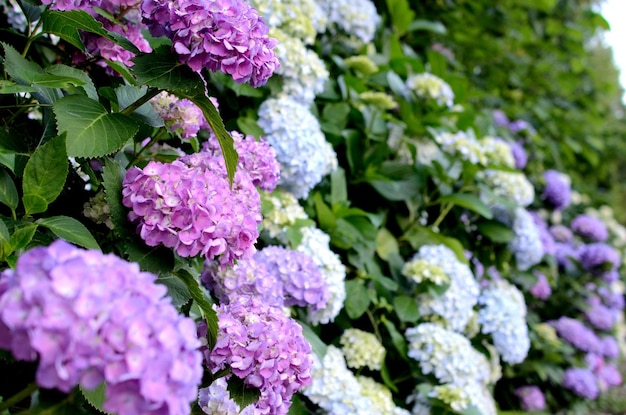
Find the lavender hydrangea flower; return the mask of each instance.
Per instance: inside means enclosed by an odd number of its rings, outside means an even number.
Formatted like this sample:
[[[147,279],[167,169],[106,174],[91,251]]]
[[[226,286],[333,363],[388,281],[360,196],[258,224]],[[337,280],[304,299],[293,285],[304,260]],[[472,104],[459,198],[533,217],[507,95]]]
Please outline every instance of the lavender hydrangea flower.
[[[546,277],[543,273],[538,272],[534,274],[537,276],[537,281],[530,287],[529,292],[536,298],[542,300],[547,300],[552,293],[551,287]]]
[[[594,242],[605,242],[608,238],[608,229],[601,219],[586,214],[582,214],[575,217],[570,224],[572,230],[582,237]]]
[[[515,391],[516,396],[520,399],[521,408],[525,411],[540,411],[546,409],[546,404],[545,397],[543,393],[539,387],[534,385],[527,385],[517,388]]]
[[[593,353],[600,353],[602,345],[600,340],[593,330],[587,327],[580,321],[570,317],[562,316],[557,320],[550,323],[556,330],[559,336],[575,347],[583,351]]]
[[[68,392],[78,384],[87,389],[93,389],[106,380],[104,409],[122,415],[161,414],[184,415],[190,412],[190,402],[196,399],[202,375],[202,356],[197,349],[200,345],[194,322],[178,313],[167,296],[165,286],[155,284],[156,275],[140,271],[138,264],[127,262],[111,254],[103,254],[99,251],[80,249],[60,239],[47,246],[34,248],[21,255],[14,270],[5,270],[0,276],[0,347],[11,351],[18,360],[38,360],[36,380],[40,386]]]
[[[574,266],[573,260],[579,261],[580,257],[580,249],[571,243],[567,243],[555,242],[555,257],[559,266],[568,269]]]
[[[174,95],[164,91],[159,94],[150,100],[150,103],[159,116],[162,118],[168,128],[183,139],[189,139],[197,136],[198,132],[202,129],[209,129],[209,125],[205,118],[201,109],[192,102],[186,99],[180,99]]]
[[[291,396],[311,383],[311,367],[313,363],[310,345],[302,335],[302,327],[294,320],[286,316],[280,308],[269,306],[256,298],[244,296],[233,302],[216,307],[218,318],[218,330],[216,344],[212,350],[205,349],[205,358],[209,369],[215,373],[228,365],[233,375],[243,380],[246,385],[260,389],[261,395],[259,399],[254,405],[262,413],[285,415],[291,405]],[[206,326],[199,328],[201,334],[205,332]]]
[[[611,336],[606,336],[602,338],[601,337],[600,342],[601,342],[600,353],[603,356],[611,359],[615,359],[619,357],[620,351],[618,343],[615,337]]]
[[[283,306],[290,306],[308,307],[312,313],[322,309],[326,306],[330,296],[326,282],[320,269],[311,256],[304,252],[293,250],[278,246],[268,246],[257,252],[254,257],[257,263],[271,274],[275,275],[282,285],[282,290]]]
[[[528,155],[526,151],[521,143],[517,141],[509,142],[510,149],[514,159],[514,166],[518,169],[524,169],[528,162]]]
[[[585,313],[585,316],[592,325],[598,329],[603,330],[611,330],[617,322],[620,314],[620,310],[612,309],[604,305],[600,297],[596,296],[592,296],[587,301],[588,308]]]
[[[611,246],[605,243],[599,242],[583,245],[580,249],[579,259],[582,265],[586,270],[594,274],[601,275],[617,269],[620,263],[620,257],[618,252]]]
[[[556,242],[567,243],[571,243],[574,239],[574,234],[569,228],[564,225],[554,225],[549,227],[549,231]]]
[[[258,236],[258,225],[262,220],[260,212],[260,197],[245,170],[238,169],[231,188],[222,157],[202,152],[186,156],[167,164],[153,161],[142,169],[135,167],[128,170],[123,181],[122,203],[131,210],[128,215],[130,221],[137,223],[138,233],[148,246],[162,245],[173,248],[182,257],[189,257],[201,254],[209,259],[219,256],[221,264],[229,264],[235,259],[248,257],[255,252],[254,244]]]
[[[258,113],[259,117],[258,124],[265,132],[268,143],[275,149],[277,158],[281,166],[281,173],[278,185],[291,193],[299,199],[306,197],[311,189],[319,183],[323,177],[337,168],[338,163],[336,154],[325,138],[318,121],[307,107],[288,97],[269,98],[260,105]]]
[[[573,391],[577,395],[586,399],[592,400],[596,399],[599,393],[599,389],[595,375],[593,374],[591,370],[584,368],[568,368],[565,372],[563,382],[564,387]]]
[[[548,205],[556,210],[563,210],[571,203],[571,182],[569,176],[555,170],[548,170],[544,172],[543,177],[545,182],[545,186],[541,197]]]
[[[512,122],[511,122],[508,127],[510,131],[514,134],[516,134],[520,132],[521,131],[526,130],[531,133],[534,133],[535,131],[531,124],[524,120],[516,120]]]
[[[273,51],[277,41],[268,36],[269,29],[259,16],[256,10],[243,0],[143,0],[141,7],[143,20],[152,36],[159,37],[164,35],[172,40],[172,50],[177,53],[181,62],[187,64],[193,71],[200,72],[203,68],[214,72],[220,71],[230,75],[238,83],[248,82],[254,87],[263,86],[280,65]]]
[[[555,255],[556,251],[555,241],[553,237],[548,228],[548,225],[544,219],[536,212],[529,212],[536,226],[539,233],[539,237],[541,241],[544,253],[547,255]]]
[[[492,115],[495,125],[501,127],[508,127],[509,123],[510,122],[508,117],[504,111],[498,109],[492,111]]]
[[[604,363],[594,371],[600,390],[604,391],[612,387],[618,386],[622,384],[622,377],[620,372],[614,364],[608,363]]]

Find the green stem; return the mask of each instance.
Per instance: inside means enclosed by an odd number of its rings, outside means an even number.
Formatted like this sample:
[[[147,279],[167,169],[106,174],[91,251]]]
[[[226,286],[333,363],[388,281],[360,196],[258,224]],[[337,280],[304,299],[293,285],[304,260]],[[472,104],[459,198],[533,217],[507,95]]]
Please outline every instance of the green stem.
[[[149,88],[145,95],[141,97],[120,112],[125,115],[129,115],[131,114],[140,107],[146,103],[161,92],[161,89],[155,88]]]
[[[162,129],[154,135],[147,144],[140,149],[135,155],[134,159],[131,161],[129,163],[126,167],[126,169],[128,169],[133,166],[140,160],[141,160],[141,154],[147,149],[152,146],[152,144],[159,141],[163,136],[166,130]]]
[[[454,204],[452,203],[448,203],[444,208],[432,226],[434,228],[438,228],[439,225],[450,211],[453,208]]]
[[[28,397],[38,389],[38,385],[35,383],[30,383],[23,389],[11,397],[6,400],[7,401],[0,402],[0,412],[10,408],[23,400]]]

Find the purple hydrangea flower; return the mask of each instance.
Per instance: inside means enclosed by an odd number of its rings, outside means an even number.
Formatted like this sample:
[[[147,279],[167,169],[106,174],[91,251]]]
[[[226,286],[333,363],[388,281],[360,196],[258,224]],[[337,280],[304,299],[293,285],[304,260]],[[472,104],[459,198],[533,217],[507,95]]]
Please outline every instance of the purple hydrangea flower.
[[[555,257],[559,266],[567,269],[573,266],[573,260],[578,261],[580,257],[580,250],[570,243],[555,242]]]
[[[622,377],[618,369],[614,364],[608,363],[604,363],[593,373],[595,374],[601,390],[606,390],[609,388],[621,385],[622,383]]]
[[[261,395],[259,399],[254,405],[262,413],[283,415],[288,412],[293,394],[311,383],[311,368],[313,361],[310,345],[302,335],[302,327],[294,320],[286,316],[280,308],[267,305],[257,298],[243,296],[233,302],[217,306],[218,326],[217,340],[214,349],[205,351],[206,364],[211,371],[216,372],[229,366],[233,375],[242,379],[246,385],[260,389]],[[201,334],[206,331],[206,325],[198,327]]]
[[[595,376],[590,369],[583,368],[568,368],[565,372],[563,382],[563,386],[568,389],[572,390],[575,394],[584,398],[592,400],[596,399],[599,393],[599,387]]]
[[[521,131],[526,130],[531,133],[534,133],[535,131],[531,124],[524,120],[516,120],[512,122],[511,122],[508,127],[510,131],[514,134],[516,134]]]
[[[619,253],[611,246],[605,243],[599,242],[583,245],[580,249],[579,258],[583,268],[592,273],[597,275],[601,275],[616,270],[619,265],[620,261]]]
[[[319,268],[311,257],[306,253],[277,246],[268,246],[255,254],[255,259],[266,267],[269,273],[277,276],[282,283],[282,291],[285,306],[291,306],[310,307],[311,311],[316,312],[326,306],[330,296],[326,282]]]
[[[537,272],[535,275],[537,276],[537,280],[535,284],[531,286],[529,290],[532,295],[536,298],[541,300],[545,300],[549,298],[552,292],[551,287],[546,277],[543,273]]]
[[[624,296],[621,292],[611,290],[606,287],[598,287],[598,293],[603,300],[604,304],[613,309],[623,310],[625,306],[625,301]]]
[[[521,143],[516,141],[517,142],[510,142],[509,144],[514,160],[516,169],[523,169],[527,165],[528,161],[528,155]]]
[[[202,388],[199,391],[198,403],[203,412],[209,415],[259,415],[261,414],[254,405],[248,405],[242,411],[238,404],[232,399],[228,390],[227,380],[224,376],[213,381],[208,387]]]
[[[601,345],[600,354],[608,358],[614,359],[619,357],[620,351],[618,343],[615,337],[611,336],[606,336],[601,339]]]
[[[572,230],[579,235],[594,242],[602,242],[607,240],[609,235],[607,227],[602,220],[582,213],[573,219],[570,224]]]
[[[563,225],[554,225],[549,228],[549,230],[552,236],[556,242],[567,243],[571,243],[574,239],[574,235],[572,231],[567,227]]]
[[[280,177],[280,164],[277,158],[275,150],[265,138],[261,137],[257,140],[254,136],[248,135],[244,135],[237,131],[231,131],[230,134],[234,141],[234,147],[239,156],[239,167],[245,170],[251,178],[253,184],[260,189],[271,192],[276,188]],[[212,131],[208,141],[204,143],[204,149],[212,152],[217,155],[221,154],[218,139]]]
[[[550,255],[555,255],[556,251],[555,241],[549,231],[548,226],[545,220],[536,212],[529,212],[537,228],[539,234],[539,238],[543,247],[544,253]]]
[[[569,206],[571,199],[571,184],[568,176],[555,170],[548,170],[544,172],[543,177],[545,181],[545,186],[541,197],[548,205],[556,210],[562,210]]]
[[[262,220],[260,196],[246,172],[240,168],[236,171],[232,187],[229,183],[223,158],[206,152],[200,152],[180,158],[171,163],[150,162],[142,170],[136,167],[129,169],[123,181],[123,204],[131,210],[128,215],[130,221],[138,223],[138,232],[147,245],[154,246],[161,244],[174,249],[180,256],[189,257],[201,254],[209,259],[219,256],[221,264],[231,264],[233,260],[251,256],[256,250],[254,246],[259,234],[258,227]]]
[[[194,322],[178,313],[171,303],[164,286],[155,283],[156,275],[140,271],[138,264],[127,262],[111,254],[103,254],[99,251],[80,249],[60,239],[47,246],[34,248],[21,255],[14,270],[5,270],[0,276],[0,347],[11,350],[18,360],[38,360],[36,380],[40,386],[68,392],[76,385],[91,389],[106,381],[104,409],[120,415],[163,414],[189,414],[190,402],[196,399],[202,375],[202,359]]]
[[[584,315],[590,323],[595,327],[601,330],[611,330],[616,324],[620,314],[620,310],[611,309],[603,304],[599,296],[592,296],[587,300],[588,308]]]
[[[157,113],[163,120],[168,128],[173,132],[177,134],[183,139],[189,139],[197,136],[198,132],[202,129],[209,129],[209,125],[205,118],[201,109],[192,102],[186,99],[180,99],[174,95],[163,91],[151,100],[150,103]]]
[[[527,385],[517,388],[515,391],[516,396],[520,399],[521,408],[525,411],[540,411],[545,409],[546,405],[545,397],[543,393],[539,387],[534,385]]]
[[[593,330],[587,327],[581,321],[568,317],[564,316],[550,323],[556,330],[559,336],[575,347],[583,351],[593,353],[599,353],[602,346],[600,340]]]
[[[506,114],[501,110],[493,110],[492,114],[494,122],[496,126],[504,127],[508,127],[510,121]]]
[[[259,16],[257,11],[243,0],[143,0],[141,7],[144,22],[153,36],[159,37],[164,35],[172,40],[172,48],[178,55],[181,62],[187,64],[193,71],[200,72],[203,68],[214,72],[220,71],[230,75],[238,83],[248,82],[254,87],[263,86],[280,65],[273,50],[278,41],[268,37],[269,28]]]

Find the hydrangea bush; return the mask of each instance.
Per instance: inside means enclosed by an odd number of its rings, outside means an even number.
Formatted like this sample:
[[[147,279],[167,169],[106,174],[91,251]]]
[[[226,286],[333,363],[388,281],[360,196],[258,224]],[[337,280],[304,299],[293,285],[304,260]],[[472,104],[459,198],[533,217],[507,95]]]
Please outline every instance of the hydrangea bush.
[[[623,265],[626,260],[626,231],[610,208],[595,202],[595,195],[581,195],[565,164],[542,146],[542,132],[555,130],[544,117],[487,106],[471,79],[439,18],[460,12],[462,5],[437,15],[444,2],[345,0],[256,0],[28,1],[4,0],[0,22],[3,77],[0,92],[0,373],[16,373],[15,378],[0,380],[0,413],[164,414],[430,414],[489,415],[537,411],[582,410],[623,381],[618,366],[625,344]]]

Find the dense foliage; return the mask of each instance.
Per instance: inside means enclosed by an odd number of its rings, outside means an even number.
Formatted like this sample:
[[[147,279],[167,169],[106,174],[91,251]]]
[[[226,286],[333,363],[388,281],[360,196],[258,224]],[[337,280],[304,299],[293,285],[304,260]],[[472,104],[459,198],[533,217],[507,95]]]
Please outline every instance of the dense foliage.
[[[4,0],[0,24],[3,77],[0,90],[0,373],[12,373],[0,379],[0,414],[310,414],[479,414],[588,412],[598,398],[623,383],[618,365],[626,343],[623,319],[626,236],[623,212],[611,208],[621,202],[624,124],[618,73],[599,37],[608,26],[593,2],[558,0],[465,1],[351,0],[97,0]]]

